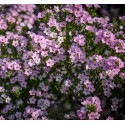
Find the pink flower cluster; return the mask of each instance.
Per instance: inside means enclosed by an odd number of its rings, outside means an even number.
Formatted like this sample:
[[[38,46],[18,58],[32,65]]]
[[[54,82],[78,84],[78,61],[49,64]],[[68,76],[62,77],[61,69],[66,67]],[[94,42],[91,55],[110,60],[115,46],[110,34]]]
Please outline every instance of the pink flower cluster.
[[[118,26],[110,21],[109,17],[98,17],[95,11],[102,6],[98,5],[78,5],[4,5],[0,5],[1,10],[0,17],[0,72],[0,120],[9,119],[33,119],[31,120],[46,119],[80,119],[84,120],[104,119],[110,120],[115,119],[121,119],[124,114],[125,90],[125,86],[124,82],[125,76],[125,37],[123,28],[117,28],[120,26],[124,27],[125,25],[124,18],[120,18]],[[58,111],[59,115],[54,112]],[[65,108],[62,106],[66,104]]]

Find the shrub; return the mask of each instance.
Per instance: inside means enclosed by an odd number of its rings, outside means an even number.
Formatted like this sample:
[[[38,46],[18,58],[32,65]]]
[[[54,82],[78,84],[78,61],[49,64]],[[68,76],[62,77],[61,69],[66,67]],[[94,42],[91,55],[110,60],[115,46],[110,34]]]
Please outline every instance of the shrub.
[[[124,63],[125,61],[124,55],[125,51],[125,44],[124,25],[125,27],[124,16],[117,19],[113,19],[112,23],[108,17],[99,17],[96,11],[101,6],[97,5],[23,5],[1,5],[0,38],[0,106],[1,104],[0,113],[0,119],[35,119],[33,120],[42,119],[109,119],[123,119],[124,115],[125,89],[124,79],[125,73]]]

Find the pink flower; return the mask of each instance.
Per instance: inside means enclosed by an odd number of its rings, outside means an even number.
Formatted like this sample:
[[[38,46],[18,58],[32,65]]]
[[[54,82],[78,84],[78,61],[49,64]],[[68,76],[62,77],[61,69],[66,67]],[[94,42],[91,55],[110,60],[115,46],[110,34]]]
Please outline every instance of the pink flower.
[[[17,119],[21,118],[21,112],[16,112],[15,115]]]
[[[18,64],[14,64],[14,70],[18,70],[17,71],[21,69],[21,66]]]
[[[54,60],[50,59],[49,58],[46,62],[46,63],[48,67],[52,67],[54,64]]]
[[[30,76],[32,74],[32,70],[30,69],[25,69],[24,75],[25,73],[26,76]]]
[[[36,101],[35,97],[31,97],[30,100],[29,98],[30,104],[35,104]]]
[[[49,27],[52,27],[57,25],[56,20],[54,17],[51,17],[48,23]]]
[[[26,88],[27,86],[27,82],[23,81],[21,82],[20,83],[21,87]]]
[[[0,116],[0,120],[5,120],[5,119],[1,114]]]
[[[16,47],[19,45],[18,41],[13,41],[12,44],[15,48]]]
[[[106,120],[113,120],[114,118],[110,116],[108,116]]]

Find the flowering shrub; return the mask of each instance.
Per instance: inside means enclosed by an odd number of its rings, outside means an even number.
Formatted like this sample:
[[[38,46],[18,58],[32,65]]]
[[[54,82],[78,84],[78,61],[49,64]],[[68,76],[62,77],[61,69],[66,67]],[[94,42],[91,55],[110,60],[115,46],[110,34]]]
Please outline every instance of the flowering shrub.
[[[99,17],[96,11],[101,6],[97,5],[30,5],[0,5],[1,9],[0,18],[1,16],[0,25],[0,119],[32,119],[36,120],[41,119],[80,119],[84,120],[88,119],[92,120],[97,119],[123,119],[125,112],[124,108],[125,100],[125,69],[124,65],[125,59],[124,55],[125,51],[125,36],[124,32],[125,20],[124,16],[112,22],[108,17]]]

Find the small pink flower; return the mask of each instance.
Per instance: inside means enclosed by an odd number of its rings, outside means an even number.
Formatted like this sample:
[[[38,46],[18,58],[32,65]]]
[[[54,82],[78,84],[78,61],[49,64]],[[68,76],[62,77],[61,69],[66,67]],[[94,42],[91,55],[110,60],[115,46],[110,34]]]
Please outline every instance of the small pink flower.
[[[36,101],[35,97],[31,97],[30,100],[29,98],[30,104],[35,104]]]
[[[54,60],[50,59],[49,58],[46,62],[46,63],[48,67],[52,67],[54,64]]]

